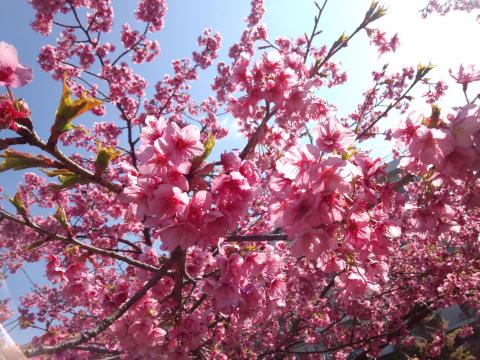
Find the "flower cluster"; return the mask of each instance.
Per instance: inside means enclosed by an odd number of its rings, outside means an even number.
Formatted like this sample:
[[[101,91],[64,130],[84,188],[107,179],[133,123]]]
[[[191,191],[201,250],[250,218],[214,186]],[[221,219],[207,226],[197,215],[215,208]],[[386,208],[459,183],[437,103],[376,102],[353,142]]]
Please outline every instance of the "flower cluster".
[[[480,139],[480,110],[477,105],[470,104],[456,110],[456,114],[445,120],[440,117],[439,109],[434,107],[430,117],[416,117],[412,114],[402,122],[398,129],[393,132],[393,136],[402,145],[408,147],[408,156],[402,160],[402,164],[412,172],[420,174],[430,171],[436,172],[443,177],[466,180],[476,171],[480,153],[478,139]]]
[[[24,100],[15,98],[14,90],[32,81],[32,70],[20,63],[14,46],[0,42],[0,111],[0,172],[27,169],[15,194],[0,193],[0,263],[7,277],[28,269],[26,263],[44,267],[45,279],[19,298],[16,315],[7,299],[0,299],[0,319],[6,327],[35,328],[39,333],[23,350],[28,357],[52,356],[59,359],[90,359],[98,356],[139,359],[271,359],[330,354],[336,359],[378,357],[388,344],[400,347],[409,355],[419,327],[425,334],[421,357],[450,357],[444,346],[478,334],[478,321],[450,335],[438,317],[439,310],[478,312],[480,308],[479,235],[480,107],[470,85],[480,79],[475,66],[463,66],[449,73],[463,92],[466,103],[447,112],[438,106],[448,88],[446,83],[426,76],[433,66],[407,67],[390,74],[387,65],[372,72],[372,82],[355,110],[346,113],[327,100],[326,91],[347,81],[347,74],[335,58],[364,29],[380,54],[397,50],[398,36],[390,37],[370,24],[385,15],[385,9],[374,1],[353,33],[341,36],[330,45],[319,43],[325,2],[318,5],[313,29],[296,38],[278,37],[270,40],[264,21],[264,0],[253,0],[239,41],[229,48],[228,58],[218,62],[222,37],[208,28],[198,36],[198,48],[185,58],[172,60],[172,73],[148,83],[136,65],[155,60],[161,49],[151,33],[163,29],[167,8],[166,0],[139,0],[132,11],[141,28],[128,24],[119,25],[119,39],[103,35],[112,29],[114,13],[111,0],[29,0],[35,12],[34,29],[47,36],[55,25],[60,28],[55,44],[44,45],[37,60],[41,68],[65,85],[53,121],[38,125]],[[242,149],[223,149],[232,142],[217,142],[228,133],[218,120],[224,113],[232,117],[246,141]],[[392,164],[374,157],[366,140],[383,136],[394,145]],[[211,93],[198,101],[191,90],[192,84],[217,61]],[[469,11],[478,7],[468,1],[430,2],[430,7],[444,13],[450,6]],[[90,111],[103,118],[107,109],[118,114],[86,126],[76,119]],[[428,115],[405,114],[414,100],[432,108]],[[36,129],[40,127],[51,131],[44,141]],[[411,90],[419,86],[421,96],[415,99]]]

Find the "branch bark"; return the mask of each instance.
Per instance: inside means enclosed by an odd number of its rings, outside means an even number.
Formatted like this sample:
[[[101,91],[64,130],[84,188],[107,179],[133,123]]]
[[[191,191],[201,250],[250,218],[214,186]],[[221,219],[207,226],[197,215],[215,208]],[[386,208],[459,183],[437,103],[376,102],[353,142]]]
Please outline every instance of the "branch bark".
[[[55,353],[59,351],[76,347],[87,342],[107,330],[115,321],[119,319],[131,308],[164,276],[165,276],[172,262],[174,262],[179,255],[178,251],[174,251],[171,256],[170,260],[167,264],[157,271],[155,275],[138,291],[127,301],[123,304],[111,315],[102,320],[93,328],[79,333],[71,339],[53,346],[26,347],[23,349],[25,356],[30,357]]]

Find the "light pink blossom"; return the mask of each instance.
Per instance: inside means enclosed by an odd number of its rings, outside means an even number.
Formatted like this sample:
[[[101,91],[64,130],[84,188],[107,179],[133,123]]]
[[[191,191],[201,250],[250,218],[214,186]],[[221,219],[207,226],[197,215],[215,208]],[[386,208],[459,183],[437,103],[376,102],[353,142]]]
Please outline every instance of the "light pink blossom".
[[[33,77],[32,73],[32,69],[23,65],[19,62],[17,51],[15,47],[5,42],[0,42],[0,86],[9,86],[15,88],[24,86],[32,81]]]

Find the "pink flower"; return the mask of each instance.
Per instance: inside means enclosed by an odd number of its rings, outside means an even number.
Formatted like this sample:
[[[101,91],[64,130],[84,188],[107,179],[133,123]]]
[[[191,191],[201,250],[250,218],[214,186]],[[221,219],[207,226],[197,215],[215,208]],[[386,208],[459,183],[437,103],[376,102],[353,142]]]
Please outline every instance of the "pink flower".
[[[0,42],[0,86],[21,87],[27,84],[32,81],[33,77],[31,68],[21,65],[18,58],[17,52],[14,46],[4,42]]]
[[[151,24],[149,30],[152,31],[157,31],[162,29],[164,25],[164,18],[166,14],[167,10],[167,5],[165,0],[141,0],[138,5],[135,15],[137,19]]]
[[[9,129],[13,131],[17,131],[17,126],[16,119],[26,118],[30,114],[17,111],[10,100],[0,100],[0,129]]]
[[[377,48],[379,55],[383,55],[385,53],[390,52],[395,52],[399,45],[399,41],[398,34],[395,35],[389,39],[387,38],[385,33],[376,29],[371,30],[369,28],[367,31],[368,36],[371,38],[371,43],[373,43]]]
[[[188,251],[187,261],[185,267],[188,274],[192,277],[196,277],[202,275],[206,267],[213,262],[213,258],[210,253],[201,249],[197,247],[191,247]]]
[[[139,177],[137,181],[138,183],[125,188],[123,192],[120,194],[119,199],[124,203],[129,204],[135,215],[137,219],[142,220],[144,216],[149,216],[153,215],[153,212],[151,206],[152,205],[150,200],[154,197],[153,194],[153,190],[157,187],[157,183],[154,178],[148,177]]]
[[[320,150],[329,152],[333,152],[334,150],[338,152],[344,152],[349,146],[353,144],[354,140],[354,135],[351,130],[346,128],[342,125],[334,118],[329,118],[327,122],[320,125],[315,129],[316,137],[316,143]]]
[[[464,176],[467,169],[471,168],[477,157],[475,152],[472,148],[468,148],[456,147],[454,151],[447,155],[443,161],[439,163],[437,167],[440,172],[445,175],[450,176],[454,178],[460,178]]]
[[[234,308],[238,306],[240,302],[240,292],[238,287],[234,284],[230,282],[221,282],[214,292],[216,307],[219,311],[224,312],[231,312]]]
[[[228,175],[222,174],[214,180],[212,187],[212,192],[218,208],[221,212],[229,216],[236,217],[243,215],[247,208],[252,194],[252,190],[247,180],[238,172],[233,172]]]
[[[411,219],[410,221],[412,225],[417,231],[422,232],[434,229],[437,225],[437,219],[435,215],[431,209],[423,208],[418,208],[412,212]]]
[[[352,298],[358,298],[363,296],[367,293],[379,293],[379,286],[369,282],[365,276],[365,269],[356,266],[357,273],[351,272],[350,274],[346,273],[341,274],[338,278],[338,283],[344,287],[343,295]]]
[[[247,53],[241,53],[235,65],[232,70],[232,74],[230,77],[230,81],[235,84],[238,88],[240,90],[244,89],[250,83],[252,74],[248,66],[250,57]]]
[[[408,145],[417,135],[417,129],[421,127],[419,119],[413,120],[411,119],[416,115],[412,112],[406,119],[402,120],[398,126],[393,132],[393,137],[404,143]]]
[[[47,256],[47,258],[48,262],[46,266],[46,273],[48,280],[52,281],[54,283],[65,279],[65,272],[64,268],[60,267],[61,263],[58,257],[52,254],[51,254]]]
[[[143,143],[149,144],[153,144],[155,141],[163,136],[166,125],[165,120],[161,117],[157,119],[153,116],[147,116],[145,120],[145,125],[142,129],[141,136]]]
[[[284,175],[285,178],[298,181],[302,180],[306,183],[308,181],[309,171],[313,165],[317,160],[319,156],[318,151],[315,147],[309,144],[306,148],[295,146],[290,149],[285,155],[285,156],[276,162],[277,171]]]
[[[349,169],[349,164],[340,157],[332,156],[324,161],[317,167],[313,170],[311,176],[314,181],[313,193],[316,194],[320,193],[327,194],[336,191],[343,193],[348,193],[351,189],[351,185],[350,183],[353,177],[352,171],[354,167],[352,165],[352,169]]]
[[[454,140],[451,134],[448,130],[440,129],[430,129],[423,126],[417,130],[417,137],[413,139],[409,147],[409,150],[412,156],[420,159],[424,164],[436,164],[445,158],[454,148]]]
[[[176,123],[170,123],[167,127],[164,138],[162,138],[162,145],[163,149],[173,163],[177,164],[181,164],[190,159],[196,156],[199,156],[203,153],[204,149],[200,141],[200,132],[198,128],[193,125],[189,125],[181,129]]]
[[[161,146],[158,139],[153,144],[144,147],[138,152],[137,158],[140,163],[139,168],[142,174],[147,175],[155,175],[163,170],[168,171],[172,166],[168,156],[164,151]]]
[[[261,58],[256,65],[263,73],[268,74],[273,74],[277,73],[284,67],[282,58],[279,53],[275,51],[271,51],[263,54]]]
[[[204,223],[205,218],[209,211],[212,203],[212,197],[210,192],[204,191],[203,190],[195,193],[192,198],[185,212],[185,216],[186,220],[198,228],[200,228]]]
[[[472,82],[479,81],[480,79],[480,71],[475,69],[475,65],[469,65],[466,70],[462,63],[461,64],[457,73],[453,75],[453,72],[450,68],[450,76],[456,80],[456,82],[465,86]]]
[[[473,140],[474,134],[480,130],[480,112],[477,106],[471,104],[460,108],[460,109],[456,117],[452,121],[450,125],[451,130],[457,146],[462,147],[469,147],[473,146]],[[474,109],[476,111],[474,114]]]
[[[352,219],[347,223],[344,236],[344,242],[352,246],[357,249],[362,249],[365,244],[367,244],[370,238],[370,229],[367,219],[363,219],[359,218]],[[352,214],[350,218],[356,217],[356,214]]]
[[[317,205],[319,201],[319,198],[310,193],[306,193],[297,196],[288,203],[281,219],[277,225],[284,226],[286,231],[291,234],[302,232],[311,227],[319,224],[319,222],[321,212],[318,211]]]
[[[314,260],[318,258],[327,251],[335,247],[336,241],[334,237],[328,234],[325,230],[321,229],[315,229],[317,230],[308,231],[297,237],[296,237],[291,249],[292,255],[297,256],[305,256],[310,259]]]
[[[169,184],[162,184],[157,187],[153,192],[153,199],[151,202],[151,207],[154,214],[160,219],[169,218],[174,216],[178,216],[182,215],[187,205],[189,200],[188,195],[180,190],[180,189]]]
[[[240,309],[241,313],[246,315],[253,314],[261,303],[262,299],[262,296],[258,289],[253,285],[249,284],[246,288],[242,290],[242,294],[241,298]]]
[[[222,153],[220,159],[221,159],[221,163],[223,167],[226,172],[237,171],[240,169],[241,164],[241,160],[238,155],[232,152],[224,152],[226,153]]]
[[[169,226],[161,232],[162,246],[162,250],[168,250],[173,251],[177,245],[185,249],[195,244],[196,241],[200,238],[201,234],[196,228],[191,225],[187,223],[182,223]]]
[[[128,332],[133,338],[138,345],[144,347],[152,347],[156,345],[163,340],[166,333],[166,331],[160,328],[155,326],[154,322],[149,318],[145,318],[137,320],[130,325]]]
[[[198,316],[190,315],[182,321],[182,331],[185,335],[185,340],[189,347],[195,349],[201,345],[202,341],[202,337],[205,336],[208,330],[207,323],[206,319]]]

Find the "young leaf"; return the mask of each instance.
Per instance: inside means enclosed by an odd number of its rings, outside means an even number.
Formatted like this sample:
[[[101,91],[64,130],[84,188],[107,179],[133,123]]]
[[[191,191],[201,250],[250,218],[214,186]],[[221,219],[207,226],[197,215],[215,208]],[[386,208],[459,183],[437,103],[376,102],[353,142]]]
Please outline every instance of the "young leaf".
[[[27,212],[22,199],[21,195],[22,194],[18,191],[13,198],[10,198],[9,200],[14,206],[19,214],[27,221],[28,221],[28,219]]]
[[[97,155],[94,166],[95,166],[95,173],[96,175],[100,175],[105,171],[109,164],[111,160],[115,159],[116,157],[120,155],[121,152],[117,150],[113,147],[108,147],[110,146],[103,147],[99,142],[98,145],[98,150]]]
[[[60,182],[60,184],[54,184],[50,186],[53,190],[57,190],[57,191],[65,189],[73,186],[77,184],[87,183],[86,182],[80,175],[73,173],[69,172],[62,175],[59,175],[58,178]]]
[[[53,161],[41,155],[35,155],[28,153],[16,151],[11,149],[7,149],[4,153],[0,155],[5,160],[0,165],[0,172],[12,169],[13,170],[18,170],[35,167],[51,167],[55,165]]]
[[[62,94],[55,118],[55,122],[51,129],[51,134],[48,143],[51,146],[56,144],[59,136],[63,133],[73,129],[72,121],[77,117],[86,112],[102,104],[102,101],[84,94],[79,98],[74,100],[72,97],[72,92],[67,83],[67,77],[64,75]]]

